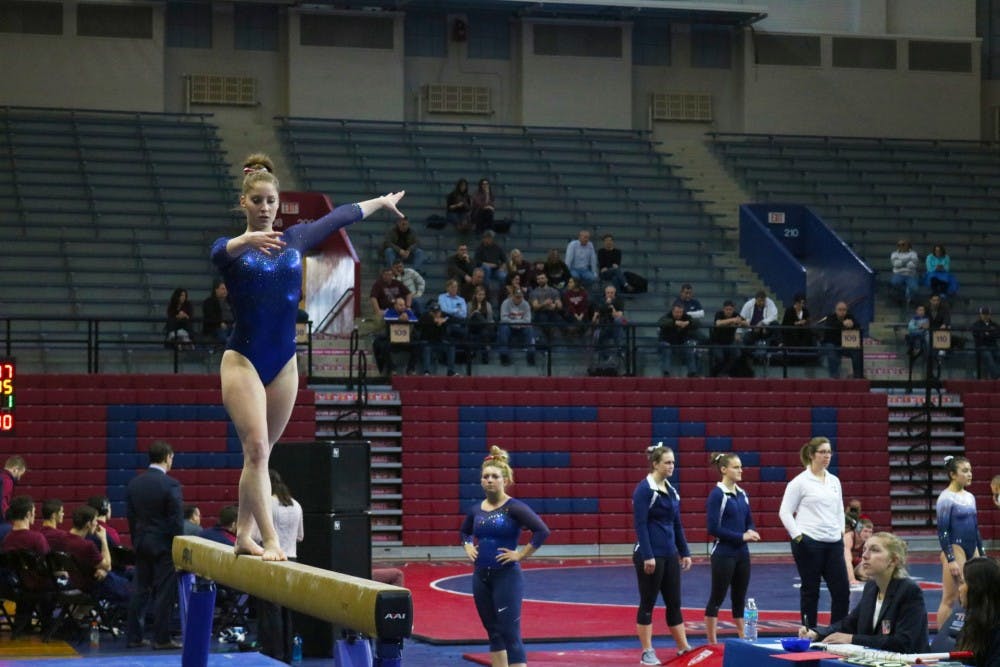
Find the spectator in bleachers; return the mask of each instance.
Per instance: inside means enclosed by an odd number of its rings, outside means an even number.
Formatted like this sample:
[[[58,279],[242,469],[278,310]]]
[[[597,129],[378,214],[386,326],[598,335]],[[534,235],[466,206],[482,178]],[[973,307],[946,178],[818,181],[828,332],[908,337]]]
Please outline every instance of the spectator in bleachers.
[[[1000,580],[1000,564],[995,560],[987,558],[970,559],[963,569],[963,581],[960,587],[960,601],[966,612],[963,627],[956,646],[958,650],[972,651],[974,655],[973,664],[977,667],[995,667],[1000,664]]]
[[[563,322],[561,314],[562,306],[561,296],[558,290],[548,285],[548,277],[541,273],[537,278],[537,286],[529,291],[528,298],[532,311],[532,321],[535,326],[540,329],[547,341],[551,344],[558,326]]]
[[[476,291],[481,287],[484,289],[488,300],[496,311],[498,304],[497,296],[491,291],[491,285],[486,282],[484,270],[477,267],[473,272],[471,281],[467,283],[460,283],[459,293],[467,303],[471,301]]]
[[[636,627],[642,650],[641,665],[660,665],[652,646],[652,620],[657,598],[662,596],[666,611],[666,622],[679,654],[691,651],[682,615],[680,574],[691,568],[692,562],[690,552],[681,523],[680,496],[669,480],[675,469],[675,455],[671,448],[659,443],[648,448],[649,473],[634,489],[632,500],[636,544],[632,558],[637,577],[640,600],[636,618]]]
[[[229,505],[221,508],[217,523],[210,528],[205,528],[201,530],[198,536],[230,547],[235,545],[237,541],[236,528],[238,509],[236,505]]]
[[[467,180],[463,178],[457,181],[455,187],[449,194],[446,201],[446,221],[454,226],[458,232],[466,232],[472,229],[471,215],[472,203],[468,188]]]
[[[520,275],[515,275],[510,279],[508,280],[505,289],[504,299],[510,296],[516,291],[520,291],[526,294],[528,291],[526,287],[522,286],[522,281]]]
[[[422,275],[416,270],[405,266],[401,259],[396,259],[392,266],[392,270],[394,278],[402,283],[410,293],[410,306],[418,315],[421,308],[421,299],[424,295],[426,286],[426,282]]]
[[[405,285],[395,277],[391,267],[386,267],[381,270],[379,278],[373,283],[370,293],[370,298],[373,311],[379,315],[394,304],[396,297],[403,297],[408,307],[412,306],[412,295]]]
[[[873,533],[873,522],[867,518],[860,518],[852,525],[845,526],[844,535],[844,558],[850,586],[855,586],[862,582],[867,581],[868,577],[861,565],[862,550],[866,541]]]
[[[591,317],[589,297],[588,293],[575,278],[570,277],[562,294],[562,316],[568,326],[564,328],[564,334],[570,336],[577,336],[585,332]],[[548,281],[548,276],[544,273],[538,275],[545,275]]]
[[[624,327],[626,323],[624,311],[624,302],[613,285],[606,285],[604,291],[604,297],[599,303],[595,304],[592,320],[595,327],[594,340],[598,351],[609,352],[614,355],[621,355],[623,348],[625,336]]]
[[[721,480],[711,489],[706,502],[707,533],[715,539],[711,552],[711,591],[705,610],[706,635],[709,644],[717,643],[718,612],[727,592],[731,588],[732,617],[740,638],[744,637],[744,609],[751,571],[751,566],[748,542],[760,542],[760,535],[755,529],[747,494],[738,484],[742,479],[743,468],[739,456],[732,452],[721,452],[710,455],[710,465],[721,475]]]
[[[695,333],[697,326],[697,321],[684,311],[684,306],[679,302],[675,302],[668,313],[661,317],[658,323],[658,345],[661,374],[665,377],[669,377],[672,358],[676,356],[680,357],[687,370],[687,377],[694,377],[698,376],[697,347],[697,339]]]
[[[932,252],[927,255],[925,259],[926,271],[924,279],[932,294],[946,296],[956,294],[958,287],[957,280],[951,272],[950,259],[943,245],[939,244],[933,246]]]
[[[499,292],[501,288],[506,282],[506,254],[503,249],[495,240],[495,233],[488,229],[482,233],[482,240],[475,253],[474,265],[483,269],[487,282],[495,292]]]
[[[426,311],[420,317],[417,324],[422,356],[422,366],[424,375],[430,375],[436,367],[439,356],[443,353],[447,366],[447,376],[455,376],[455,345],[447,333],[447,327],[449,319],[442,311],[438,302],[431,302]]]
[[[763,290],[758,290],[754,297],[746,302],[740,310],[740,315],[747,323],[748,329],[742,332],[742,343],[747,346],[766,345],[770,343],[772,331],[768,328],[778,322],[778,310],[774,301],[769,298]]]
[[[930,330],[947,330],[951,328],[951,317],[950,308],[946,301],[939,295],[934,294],[929,297],[928,302],[925,308],[926,314],[929,320],[929,326]]]
[[[446,329],[448,337],[452,340],[464,340],[466,333],[466,321],[468,317],[468,304],[458,293],[458,282],[450,278],[445,284],[446,290],[438,296],[437,301],[441,311],[449,319]]]
[[[93,592],[98,598],[108,600],[117,605],[124,605],[130,599],[131,591],[130,584],[126,578],[113,572],[110,551],[106,531],[99,521],[95,510],[88,504],[75,509],[72,516],[72,526],[61,545],[52,545],[53,550],[64,551],[76,562],[84,579],[80,581],[70,580],[73,585],[85,591]]]
[[[390,323],[408,322],[416,325],[418,318],[414,310],[406,307],[405,299],[397,297],[393,306],[383,312],[383,319],[386,324],[386,330],[374,338],[373,350],[379,374],[391,374],[394,368],[393,353],[397,351],[408,352],[407,373],[412,373],[415,366],[415,358],[413,345],[417,344],[416,337],[412,328],[410,332],[410,340],[406,342],[393,342],[389,327]]]
[[[495,198],[490,186],[488,179],[483,178],[478,182],[477,191],[472,197],[471,210],[471,222],[477,233],[481,234],[487,231],[492,231],[495,217]]]
[[[517,290],[503,302],[501,306],[497,346],[502,366],[510,366],[509,346],[512,339],[518,341],[526,347],[526,359],[529,366],[533,366],[535,362],[535,337],[532,325],[532,311],[522,292]]]
[[[990,484],[992,500],[995,506],[1000,510],[1000,475],[995,475],[991,480]]]
[[[978,361],[982,372],[982,377],[987,377],[991,379],[1000,379],[1000,348],[998,348],[998,340],[1000,340],[1000,327],[992,320],[990,307],[983,305],[978,310],[978,318],[971,326],[971,331],[975,344]]]
[[[949,479],[948,486],[940,493],[936,505],[936,521],[938,537],[941,549],[940,560],[942,567],[942,593],[937,615],[938,626],[943,627],[952,610],[952,606],[958,599],[958,586],[961,582],[962,569],[966,561],[984,555],[982,539],[978,525],[978,516],[975,496],[966,489],[972,483],[972,470],[970,461],[962,456],[945,456],[944,463]]]
[[[930,321],[927,316],[925,306],[917,305],[915,310],[907,325],[907,332],[905,337],[908,353],[911,358],[916,358],[927,351],[929,340],[929,333]]]
[[[815,340],[813,333],[809,327],[810,321],[810,314],[806,305],[806,295],[801,293],[796,293],[793,297],[793,303],[785,311],[781,322],[782,326],[781,337],[783,345],[790,348],[809,348],[814,346]]]
[[[905,239],[900,239],[897,243],[896,249],[890,254],[890,260],[893,273],[890,279],[890,285],[894,290],[902,291],[905,303],[910,303],[916,295],[918,288],[918,273],[919,259],[916,251],[912,249],[910,242]]]
[[[52,548],[57,550],[61,550],[58,545],[64,537],[67,532],[61,528],[64,517],[64,506],[61,500],[57,499],[46,499],[42,504],[42,523],[38,531],[46,538]]]
[[[221,237],[212,244],[211,259],[228,286],[235,317],[235,326],[220,365],[223,404],[240,438],[244,462],[239,483],[239,510],[236,552],[262,557],[264,561],[284,560],[270,516],[267,469],[271,450],[281,436],[298,394],[295,326],[302,289],[302,257],[334,233],[383,209],[398,218],[404,217],[397,206],[406,192],[397,192],[364,201],[342,205],[317,220],[279,231],[273,227],[279,209],[279,182],[268,171],[254,171],[244,176],[239,203],[246,215],[245,232],[232,238]],[[255,544],[250,537],[254,521],[261,530],[263,545]],[[141,639],[141,629],[136,619],[131,633],[135,641]],[[182,532],[182,508],[178,507],[177,533]]]
[[[4,467],[0,472],[0,507],[0,523],[7,520],[6,514],[13,496],[14,487],[27,471],[27,467],[24,458],[18,455],[12,455],[7,458],[5,462]]]
[[[834,454],[828,437],[816,436],[800,447],[799,457],[805,469],[786,485],[779,511],[779,518],[790,536],[792,554],[801,580],[800,595],[800,617],[807,630],[816,628],[821,578],[825,581],[831,597],[831,624],[839,621],[848,614],[850,591],[843,555],[843,495],[839,479],[827,470]]]
[[[597,251],[598,268],[600,280],[612,284],[622,293],[631,292],[631,288],[627,283],[621,266],[622,260],[621,250],[615,247],[613,234],[605,234],[602,238],[603,247]]]
[[[733,375],[736,368],[742,356],[742,352],[737,343],[737,333],[738,327],[745,327],[748,323],[736,311],[734,302],[730,300],[725,300],[722,310],[716,312],[714,319],[714,325],[710,333],[709,341],[711,346],[711,352],[710,356],[712,360],[710,373],[713,377]]]
[[[168,342],[178,347],[189,347],[192,343],[191,326],[193,315],[193,308],[188,298],[188,290],[181,288],[176,288],[171,295],[166,311],[167,320],[165,327]]]
[[[302,507],[293,497],[288,487],[279,473],[272,469],[270,475],[272,491],[271,506],[272,518],[279,537],[279,541],[289,560],[297,560],[297,544],[304,539],[304,520]],[[292,616],[290,610],[274,603],[261,599],[257,599],[258,619],[258,637],[263,654],[282,662],[291,663],[293,638]]]
[[[225,344],[228,339],[233,322],[233,315],[231,306],[228,300],[228,291],[224,282],[217,278],[213,282],[212,293],[202,302],[203,334],[208,340],[220,344]]]
[[[467,244],[463,243],[457,247],[456,253],[450,256],[447,261],[446,270],[446,277],[456,279],[463,285],[470,283],[475,265],[470,257]]]
[[[851,644],[879,650],[901,653],[919,653],[927,651],[928,643],[927,611],[922,592],[917,583],[907,576],[907,543],[899,537],[887,532],[879,532],[870,537],[864,547],[861,566],[869,580],[856,607],[846,616],[824,628],[801,627],[799,636],[830,644]]]
[[[404,216],[397,219],[393,225],[386,233],[383,247],[385,266],[391,267],[397,259],[401,259],[404,263],[409,265],[416,271],[421,271],[425,256],[423,251],[419,246],[419,240],[415,231],[410,226],[408,218]]]
[[[505,269],[507,274],[507,283],[509,284],[515,276],[519,277],[521,288],[527,290],[530,286],[532,275],[531,265],[524,259],[520,250],[516,248],[510,251]]]
[[[594,246],[590,241],[590,231],[581,229],[576,239],[568,243],[565,254],[565,262],[571,276],[578,279],[588,289],[598,277],[598,267],[597,254]]]
[[[860,348],[843,347],[842,336],[844,331],[861,329],[855,318],[849,311],[846,302],[840,301],[836,305],[833,313],[829,314],[823,321],[823,332],[820,344],[827,361],[829,377],[835,379],[840,377],[840,367],[841,357],[846,357],[850,359],[852,366],[852,374],[855,379],[863,379],[863,360]]]
[[[126,634],[127,648],[139,648],[146,645],[143,638],[147,604],[152,602],[154,648],[165,649],[181,648],[170,636],[170,620],[177,593],[176,576],[171,550],[173,537],[183,534],[183,501],[180,483],[168,475],[175,455],[170,445],[162,441],[154,441],[149,448],[149,468],[129,481],[126,493],[127,519],[136,557],[135,588],[129,607]]]
[[[548,281],[550,285],[558,289],[564,289],[571,275],[570,271],[558,250],[559,249],[550,249],[546,259],[542,266],[542,270],[548,277]],[[580,284],[584,288],[587,286]]]
[[[202,531],[201,520],[201,514],[200,509],[197,505],[189,504],[184,506],[184,516],[183,535],[188,536],[196,536]]]
[[[121,545],[121,539],[117,530],[109,524],[112,514],[112,510],[110,500],[107,496],[91,496],[86,503],[97,511],[98,520],[106,532],[109,546],[114,547]]]
[[[707,335],[702,330],[703,321],[705,317],[705,311],[700,301],[694,295],[693,286],[689,283],[682,283],[678,297],[675,299],[674,304],[680,304],[683,308],[684,312],[689,316],[696,326],[698,340],[703,341],[707,339]]]
[[[494,312],[484,285],[478,285],[468,303],[468,343],[473,346],[472,351],[479,350],[481,362],[485,364],[489,364],[489,346],[494,338]]]

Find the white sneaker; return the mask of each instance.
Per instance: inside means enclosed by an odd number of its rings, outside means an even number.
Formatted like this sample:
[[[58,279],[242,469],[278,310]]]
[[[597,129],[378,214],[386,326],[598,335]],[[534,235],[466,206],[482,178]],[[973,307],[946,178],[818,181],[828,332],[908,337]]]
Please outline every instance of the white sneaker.
[[[662,664],[658,659],[655,653],[655,650],[651,648],[643,651],[640,661],[640,665],[660,665]]]

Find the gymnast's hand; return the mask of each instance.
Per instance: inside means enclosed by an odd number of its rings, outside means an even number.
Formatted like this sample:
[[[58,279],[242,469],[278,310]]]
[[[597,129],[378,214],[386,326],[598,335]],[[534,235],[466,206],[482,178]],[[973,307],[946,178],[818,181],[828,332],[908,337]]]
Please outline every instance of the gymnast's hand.
[[[501,547],[498,549],[500,553],[497,555],[496,560],[501,563],[511,563],[520,561],[523,557],[521,552],[517,550],[513,550]]]
[[[962,570],[957,561],[954,560],[948,563],[948,567],[950,575],[957,581],[955,582],[961,583],[962,575]]]
[[[681,571],[686,571],[690,570],[692,566],[692,560],[690,556],[680,558]]]
[[[279,251],[286,245],[282,238],[282,232],[274,231],[250,231],[243,233],[244,241],[247,246],[257,249],[268,255],[274,254],[274,251]]]
[[[399,217],[405,217],[404,215],[397,207],[398,202],[405,196],[405,191],[406,190],[387,194],[380,198],[381,200],[382,207]]]
[[[464,543],[463,546],[468,558],[474,562],[478,555],[478,549],[474,544],[470,543]]]

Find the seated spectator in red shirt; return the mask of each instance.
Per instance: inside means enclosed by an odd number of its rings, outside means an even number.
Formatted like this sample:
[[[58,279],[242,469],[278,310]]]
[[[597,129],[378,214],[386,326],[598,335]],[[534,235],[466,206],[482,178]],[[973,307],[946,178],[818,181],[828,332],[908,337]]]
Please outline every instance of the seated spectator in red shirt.
[[[34,500],[29,496],[21,495],[12,498],[6,515],[12,528],[0,544],[0,552],[27,551],[43,556],[49,553],[50,548],[46,539],[39,531],[31,529],[35,516]],[[12,633],[15,637],[28,628],[36,607],[34,603],[27,601],[18,604]],[[43,620],[43,627],[51,618],[51,609],[39,609],[39,615]],[[46,582],[45,581],[23,582],[30,586],[45,586]]]
[[[71,572],[71,584],[76,588],[96,594],[99,598],[108,600],[121,605],[127,604],[131,596],[131,592],[127,579],[111,571],[111,559],[106,530],[99,521],[97,511],[89,505],[84,505],[74,510],[72,519],[73,525],[61,550],[71,557],[79,567],[79,579],[75,578]],[[94,546],[94,537],[100,546]]]
[[[62,545],[68,533],[60,527],[64,519],[64,506],[61,500],[57,499],[48,499],[42,502],[42,524],[39,531],[45,538],[52,550],[63,550]]]
[[[402,282],[395,278],[391,267],[386,267],[381,270],[380,276],[371,287],[370,298],[373,311],[380,315],[387,309],[393,306],[397,297],[404,297],[408,308],[412,306],[412,296],[410,292]]]
[[[238,508],[232,505],[224,507],[220,510],[219,519],[217,524],[211,528],[203,529],[199,535],[199,537],[220,543],[227,546],[234,546],[236,543],[236,524],[238,513]]]
[[[33,500],[30,496],[23,495],[12,498],[8,512],[8,518],[12,526],[11,530],[0,545],[0,551],[6,552],[18,550],[25,550],[33,552],[39,555],[45,555],[50,552],[50,547],[45,537],[38,531],[31,528],[36,516]]]
[[[109,548],[121,545],[121,539],[117,530],[109,524],[112,512],[111,504],[109,498],[105,496],[91,496],[86,503],[96,510],[99,523],[106,531]]]
[[[566,288],[562,295],[563,309],[563,316],[566,322],[570,325],[566,330],[567,335],[578,335],[587,330],[587,326],[590,320],[590,306],[588,292],[582,286],[577,279],[570,277],[566,284]]]

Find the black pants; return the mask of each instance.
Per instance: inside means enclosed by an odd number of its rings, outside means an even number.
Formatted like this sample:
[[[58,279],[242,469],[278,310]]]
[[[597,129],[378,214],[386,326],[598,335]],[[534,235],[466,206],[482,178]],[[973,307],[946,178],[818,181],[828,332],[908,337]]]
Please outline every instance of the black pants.
[[[638,625],[652,625],[652,615],[658,596],[662,596],[666,609],[666,621],[668,626],[672,627],[683,623],[681,605],[680,582],[680,564],[676,555],[664,558],[656,557],[656,568],[652,574],[646,574],[644,570],[644,562],[638,553],[633,553],[633,562],[636,570],[640,600],[636,621]]]
[[[742,618],[744,610],[751,569],[751,564],[749,556],[720,556],[714,553],[711,557],[711,591],[704,613],[705,617],[717,617],[719,609],[725,597],[727,590],[731,588],[731,594],[732,612],[734,620]]]
[[[143,637],[143,622],[148,604],[152,601],[153,627],[153,642],[159,644],[169,643],[173,607],[177,599],[177,587],[176,574],[170,550],[154,555],[137,552],[134,584],[135,588],[128,610],[126,634],[128,643],[139,642]]]
[[[254,598],[257,610],[258,626],[258,639],[260,643],[262,653],[274,659],[287,663],[291,663],[293,634],[292,621],[292,614],[290,610],[272,602],[258,598]]]
[[[844,560],[844,546],[842,538],[835,542],[822,542],[803,535],[801,542],[792,542],[792,552],[801,581],[800,596],[800,609],[803,625],[809,628],[816,628],[821,577],[825,581],[831,596],[831,624],[845,617],[849,610],[850,587]]]

